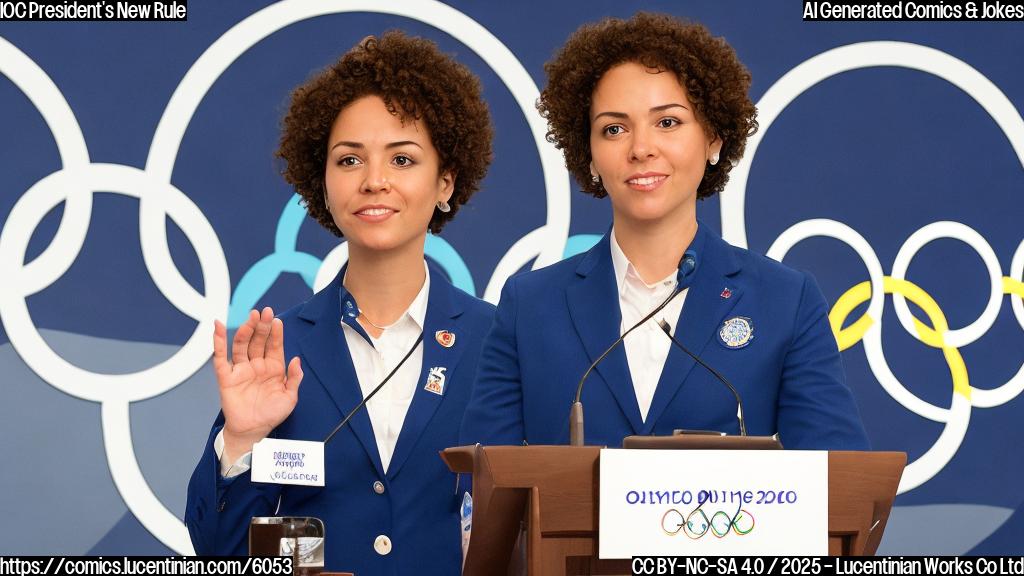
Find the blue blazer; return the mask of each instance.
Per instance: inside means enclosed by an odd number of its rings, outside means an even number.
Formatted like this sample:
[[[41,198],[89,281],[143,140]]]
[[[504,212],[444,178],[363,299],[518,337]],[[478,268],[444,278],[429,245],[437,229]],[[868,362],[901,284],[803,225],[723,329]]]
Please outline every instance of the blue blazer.
[[[432,267],[423,341],[423,369],[386,475],[383,470],[367,410],[361,409],[325,448],[325,488],[252,483],[248,472],[228,480],[222,479],[212,443],[223,424],[223,415],[217,417],[201,459],[189,482],[185,521],[197,554],[246,555],[248,548],[247,532],[251,516],[273,516],[280,497],[279,515],[320,517],[325,523],[325,569],[367,575],[459,575],[461,567],[460,503],[455,477],[439,457],[439,451],[457,444],[459,426],[469,395],[483,337],[492,322],[494,307],[453,287],[439,270]],[[281,315],[284,325],[286,358],[300,355],[304,373],[296,409],[271,435],[279,438],[320,441],[363,399],[340,322],[339,293],[343,274],[305,303]],[[447,366],[444,393],[441,397],[424,389],[429,367]],[[388,555],[378,555],[373,546],[378,535],[389,536],[393,548]],[[451,348],[442,347],[434,337],[437,330],[448,330],[457,336]],[[376,494],[373,484],[379,480],[385,487],[383,494]]]
[[[779,434],[786,449],[869,449],[855,401],[846,385],[839,353],[827,320],[827,303],[812,277],[762,256],[731,246],[700,225],[690,249],[697,251],[697,267],[681,313],[674,325],[676,338],[735,385],[743,400],[749,435]],[[564,444],[568,442],[568,416],[577,383],[587,368],[620,335],[621,311],[607,233],[590,251],[545,268],[510,278],[503,289],[493,328],[485,340],[478,375],[460,434],[460,444],[518,445],[525,441],[531,444]],[[585,443],[618,447],[627,435],[667,435],[677,428],[711,430],[738,434],[735,399],[720,381],[672,345],[645,421],[641,418],[624,349],[621,344],[599,364],[584,385]],[[724,322],[737,317],[749,319],[753,327],[752,338],[744,347],[729,347],[719,334]]]

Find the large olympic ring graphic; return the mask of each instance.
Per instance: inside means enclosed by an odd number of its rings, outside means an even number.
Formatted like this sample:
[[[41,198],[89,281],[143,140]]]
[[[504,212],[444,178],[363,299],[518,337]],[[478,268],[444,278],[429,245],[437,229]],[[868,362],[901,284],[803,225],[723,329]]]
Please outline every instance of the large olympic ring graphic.
[[[206,92],[232,62],[257,42],[277,31],[302,20],[335,13],[366,12],[403,16],[423,22],[449,34],[474,51],[502,80],[523,112],[538,149],[544,178],[547,202],[547,223],[518,239],[499,262],[485,290],[484,298],[496,302],[506,278],[530,262],[537,268],[557,262],[562,258],[570,223],[570,191],[568,177],[560,152],[546,141],[546,124],[533,109],[540,92],[529,74],[511,51],[492,34],[471,18],[449,6],[436,1],[397,0],[383,4],[372,0],[283,0],[248,17],[228,31],[210,46],[186,74],[172,96],[157,128],[146,168],[169,180],[179,144],[192,116]],[[347,248],[339,248],[324,260],[338,270],[347,258]],[[165,265],[173,266],[165,244],[158,255]],[[317,276],[334,276],[327,271]],[[163,235],[163,223],[161,219],[159,232]]]
[[[1016,320],[1024,327],[1024,283],[1024,241],[1019,245],[1012,260],[1009,276],[1003,277],[995,252],[975,230],[957,222],[937,222],[923,227],[908,238],[895,259],[891,276],[885,276],[875,251],[861,235],[843,223],[823,218],[799,222],[780,234],[766,254],[780,262],[793,245],[812,236],[832,237],[846,243],[859,255],[867,267],[869,282],[853,287],[835,305],[829,317],[842,350],[863,338],[865,353],[874,376],[892,398],[916,414],[945,425],[943,432],[928,451],[906,467],[899,488],[899,494],[917,487],[932,478],[953,458],[967,431],[972,407],[994,407],[1008,402],[1024,391],[1024,364],[1008,382],[991,390],[971,388],[959,348],[974,342],[990,329],[998,314],[1004,293],[1009,294]],[[747,247],[744,209],[747,180],[756,151],[769,127],[792,101],[816,84],[836,74],[857,69],[884,66],[915,69],[940,77],[964,91],[987,111],[1006,136],[1024,168],[1024,121],[1010,100],[991,81],[968,64],[936,49],[900,42],[868,42],[839,47],[813,57],[788,72],[769,89],[757,104],[761,130],[748,140],[746,155],[734,168],[726,191],[720,196],[723,238],[735,245]],[[923,290],[904,279],[912,257],[929,241],[945,237],[961,240],[976,250],[985,264],[991,284],[987,306],[976,320],[964,328],[950,329],[937,305]],[[943,350],[953,378],[953,395],[950,409],[936,407],[911,394],[891,372],[882,351],[881,325],[885,293],[892,293],[899,323],[918,340]],[[931,321],[930,328],[915,319],[906,305],[907,297],[923,308]],[[843,331],[843,322],[854,307],[868,299],[865,315]]]
[[[91,164],[81,129],[61,92],[31,58],[0,37],[0,71],[25,93],[41,113],[56,140],[62,161],[62,170],[41,180],[22,196],[11,211],[0,235],[0,269],[10,272],[0,296],[0,316],[13,346],[29,367],[48,383],[73,396],[101,403],[103,433],[108,462],[115,484],[129,509],[154,536],[179,553],[194,553],[185,527],[155,496],[140,471],[131,441],[129,404],[176,387],[209,360],[209,336],[214,318],[225,322],[230,291],[226,260],[218,238],[198,207],[170,183],[180,143],[193,115],[211,86],[236,59],[262,39],[296,22],[323,15],[352,12],[373,12],[413,18],[446,32],[477,53],[504,82],[523,111],[538,147],[547,197],[547,223],[517,241],[499,263],[485,292],[495,300],[506,278],[532,260],[534,268],[557,262],[562,256],[569,230],[569,181],[559,152],[545,139],[544,121],[532,111],[540,90],[510,50],[477,22],[447,5],[431,0],[395,0],[384,5],[368,0],[284,0],[256,12],[226,32],[195,61],[171,97],[157,127],[144,171],[110,164]],[[132,375],[100,375],[72,365],[52,351],[37,331],[28,312],[26,297],[46,288],[67,271],[83,246],[91,215],[92,194],[100,190],[139,197],[140,240],[144,262],[158,289],[178,309],[199,322],[191,338],[172,358]],[[200,295],[180,274],[171,257],[166,234],[165,216],[174,219],[198,253],[206,292]],[[58,231],[43,252],[30,263],[23,262],[31,233],[48,211],[62,201],[66,204]],[[340,247],[322,263],[339,267],[347,254]],[[280,225],[277,250],[295,252],[282,239]],[[442,255],[449,246],[433,241],[431,250]],[[295,270],[310,275],[307,266]]]
[[[394,0],[383,7],[368,0],[284,0],[252,14],[216,40],[190,68],[169,101],[155,133],[145,170],[110,164],[92,164],[78,122],[59,89],[32,60],[0,37],[0,70],[35,104],[55,138],[63,168],[36,183],[17,201],[0,233],[0,267],[7,275],[0,297],[0,316],[13,346],[28,366],[50,384],[74,396],[101,403],[104,443],[113,479],[128,508],[153,535],[178,553],[193,553],[184,525],[154,496],[138,466],[130,434],[130,402],[150,398],[180,384],[203,365],[210,355],[208,336],[213,319],[225,320],[231,291],[226,262],[218,238],[197,206],[170,183],[180,143],[193,115],[211,86],[237,58],[262,39],[298,21],[332,13],[373,12],[413,18],[442,30],[472,49],[498,74],[520,106],[537,143],[547,196],[547,222],[519,239],[497,264],[482,296],[495,302],[506,278],[532,260],[534,269],[558,261],[564,254],[585,249],[596,237],[568,237],[570,208],[568,176],[559,153],[544,139],[545,125],[532,108],[539,91],[519,61],[496,37],[466,15],[434,0]],[[975,231],[955,223],[935,223],[915,233],[902,248],[890,276],[885,276],[871,246],[854,230],[834,221],[816,220],[799,223],[778,237],[768,255],[781,260],[792,245],[814,235],[832,236],[849,243],[866,262],[870,280],[844,294],[829,316],[843,348],[863,339],[872,370],[888,393],[916,413],[947,425],[934,447],[908,467],[899,491],[905,492],[927,481],[953,457],[966,431],[972,406],[991,407],[1006,403],[1024,390],[1024,366],[1008,383],[990,390],[971,389],[958,348],[976,340],[988,330],[998,312],[1002,293],[1009,293],[1017,321],[1024,327],[1024,241],[1014,254],[1009,277],[1002,277],[991,249]],[[92,195],[99,190],[139,197],[140,241],[145,263],[159,290],[178,309],[198,322],[195,332],[170,360],[134,374],[112,376],[88,372],[58,357],[41,338],[28,312],[25,298],[48,287],[69,269],[83,244],[91,217]],[[997,121],[1024,165],[1024,122],[1004,94],[971,66],[934,49],[897,42],[869,42],[837,48],[808,60],[781,78],[758,103],[762,130],[748,142],[748,156],[733,170],[730,188],[722,197],[722,230],[727,241],[746,247],[743,205],[747,178],[758,144],[772,122],[792,100],[818,82],[840,72],[871,66],[899,66],[917,69],[942,77],[967,92]],[[935,238],[946,236],[964,240],[982,255],[993,285],[983,315],[966,327],[951,331],[934,300],[903,277],[915,252]],[[893,294],[900,323],[923,343],[943,349],[951,370],[954,391],[952,407],[943,410],[914,397],[889,371],[881,350],[880,327],[885,292]],[[279,224],[275,254],[260,274],[301,273],[307,282],[321,287],[348,257],[343,243],[318,264],[314,257],[296,252],[294,239],[301,217],[289,204]],[[205,294],[198,293],[181,275],[170,257],[164,218],[171,217],[193,245],[203,271]],[[47,211],[63,201],[65,205],[58,231],[46,249],[31,262],[23,262],[29,237]],[[428,240],[428,251],[455,265],[445,267],[457,283],[461,272],[446,243]],[[931,327],[914,319],[905,305],[908,297],[926,311]],[[866,314],[844,329],[844,318],[863,301],[870,300]],[[252,292],[260,292],[260,283],[253,279]]]

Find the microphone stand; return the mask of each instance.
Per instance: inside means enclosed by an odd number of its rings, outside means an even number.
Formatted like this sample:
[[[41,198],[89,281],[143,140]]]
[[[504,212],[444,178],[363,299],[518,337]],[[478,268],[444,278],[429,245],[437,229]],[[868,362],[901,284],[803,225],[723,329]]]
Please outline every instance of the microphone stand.
[[[579,381],[574,398],[574,402],[571,406],[569,420],[570,446],[584,446],[584,428],[583,407],[581,401],[581,396],[584,382],[596,366],[621,343],[628,334],[649,320],[668,305],[671,301],[683,291],[678,284],[676,290],[657,307],[626,331],[603,352],[588,368]]]
[[[697,363],[705,368],[727,387],[734,397],[737,404],[737,418],[739,426],[740,436],[747,436],[745,419],[741,397],[735,387],[719,372],[707,364],[699,357],[688,349],[673,336],[671,332],[671,326],[662,318],[658,323],[660,328],[672,342],[677,347],[685,353]]]

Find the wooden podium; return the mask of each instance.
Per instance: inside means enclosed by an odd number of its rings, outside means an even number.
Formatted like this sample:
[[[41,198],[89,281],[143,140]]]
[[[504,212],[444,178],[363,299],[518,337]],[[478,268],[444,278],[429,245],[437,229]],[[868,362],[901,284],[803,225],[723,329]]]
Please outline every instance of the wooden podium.
[[[599,455],[601,447],[541,446],[464,446],[445,450],[441,455],[453,472],[473,475],[473,523],[471,540],[464,567],[464,576],[493,576],[518,572],[520,567],[531,576],[631,574],[629,560],[602,560],[597,558]],[[905,452],[838,452],[828,454],[829,490],[829,554],[834,555],[873,555],[882,536],[906,461]],[[515,547],[523,531],[522,548]]]

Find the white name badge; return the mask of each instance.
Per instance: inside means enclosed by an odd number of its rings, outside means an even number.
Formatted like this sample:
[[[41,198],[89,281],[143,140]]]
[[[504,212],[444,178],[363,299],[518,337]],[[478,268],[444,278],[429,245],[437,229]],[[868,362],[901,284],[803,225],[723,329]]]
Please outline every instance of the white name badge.
[[[312,486],[324,486],[324,442],[273,439],[267,438],[253,445],[251,464],[251,480],[255,482]]]
[[[599,557],[613,559],[629,558],[635,555],[667,556],[786,555],[824,556],[828,554],[828,457],[826,451],[793,451],[697,450],[691,451],[603,449],[600,458]]]

